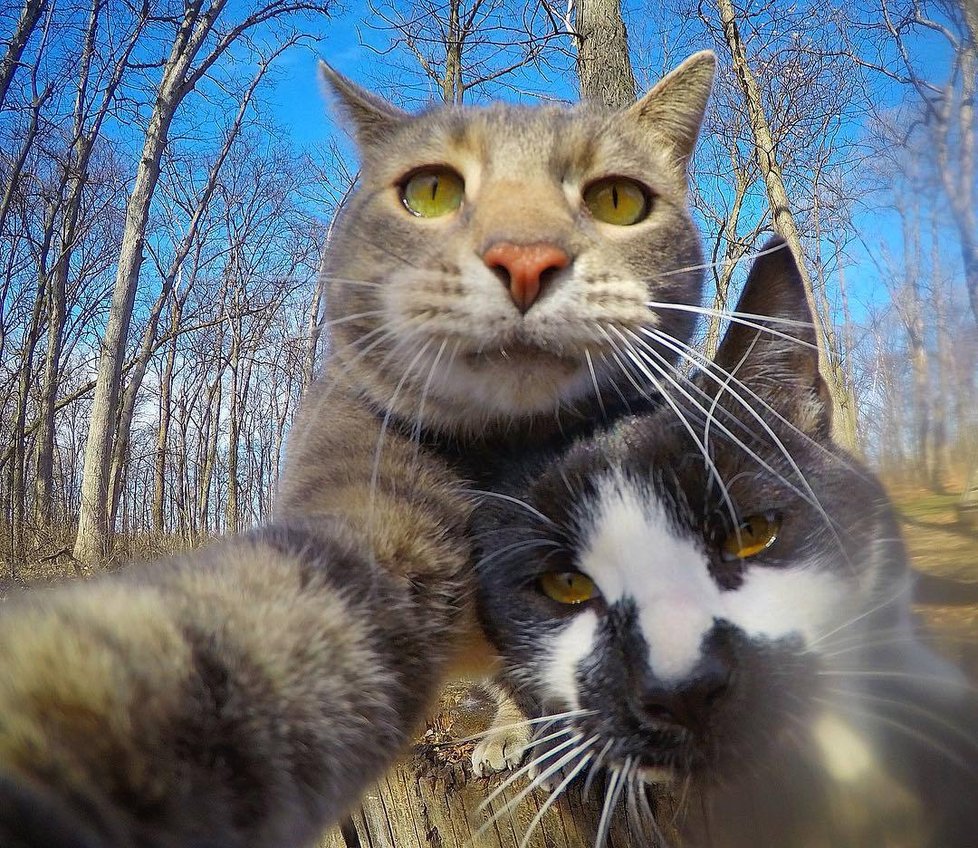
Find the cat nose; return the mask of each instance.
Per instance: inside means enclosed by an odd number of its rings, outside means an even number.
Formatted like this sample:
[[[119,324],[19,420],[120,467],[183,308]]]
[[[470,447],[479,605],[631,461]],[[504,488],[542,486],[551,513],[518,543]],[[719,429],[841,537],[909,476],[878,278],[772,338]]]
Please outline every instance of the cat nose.
[[[640,706],[646,717],[662,724],[676,725],[698,733],[709,725],[712,711],[722,702],[730,687],[731,667],[722,657],[713,656],[706,658],[699,664],[693,677],[677,686],[666,686],[657,681],[646,685],[640,695]]]
[[[571,260],[566,251],[556,244],[545,242],[530,244],[516,244],[509,242],[497,242],[489,247],[482,255],[485,265],[500,274],[516,307],[525,314],[537,299],[543,287],[553,273],[569,265]]]

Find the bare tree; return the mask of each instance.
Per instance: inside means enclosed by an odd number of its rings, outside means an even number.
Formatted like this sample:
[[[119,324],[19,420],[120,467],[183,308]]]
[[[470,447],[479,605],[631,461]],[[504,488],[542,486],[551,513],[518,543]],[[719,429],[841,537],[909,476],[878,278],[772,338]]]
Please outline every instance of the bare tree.
[[[738,26],[737,15],[731,0],[715,0],[734,71],[741,88],[748,114],[759,169],[766,187],[774,231],[783,237],[796,257],[815,324],[820,370],[824,376],[834,405],[833,428],[834,436],[842,444],[852,449],[856,449],[855,419],[849,396],[845,388],[844,376],[838,359],[828,347],[826,328],[814,291],[811,277],[805,259],[801,236],[788,194],[771,127],[765,112],[760,86],[751,68]]]
[[[7,49],[0,62],[0,109],[3,108],[11,80],[19,64],[28,41],[47,8],[47,0],[26,0],[13,33],[7,41]]]
[[[574,0],[574,23],[577,45],[577,71],[582,99],[596,101],[612,107],[625,107],[636,100],[636,86],[629,55],[627,29],[622,19],[620,0]]]
[[[123,37],[114,61],[106,70],[106,80],[99,91],[91,92],[92,65],[98,51],[98,33],[106,5],[105,0],[94,0],[91,7],[80,62],[69,160],[64,167],[57,196],[63,205],[57,254],[49,274],[47,345],[43,378],[36,454],[35,515],[40,524],[48,524],[52,517],[55,410],[67,312],[66,299],[69,271],[78,234],[83,195],[88,185],[91,160],[104,123],[129,65],[130,57],[148,19],[148,10],[145,6]],[[102,76],[102,69],[96,68],[95,78]]]
[[[86,446],[78,530],[74,551],[75,558],[83,562],[94,562],[105,556],[110,542],[109,513],[110,465],[121,377],[140,268],[142,264],[147,222],[160,171],[160,160],[167,143],[169,130],[179,106],[210,69],[242,35],[259,24],[311,9],[327,9],[325,5],[304,0],[276,0],[256,8],[242,20],[221,31],[217,27],[228,0],[213,0],[206,7],[199,3],[188,4],[178,25],[157,91],[126,213],[126,221],[108,321],[101,346],[97,379]]]
[[[525,81],[524,71],[531,69],[545,74],[549,68],[549,60],[564,33],[562,20],[553,15],[545,5],[516,3],[511,0],[424,0],[408,3],[398,0],[389,0],[383,3],[371,3],[371,29],[387,37],[387,44],[379,48],[364,42],[378,53],[393,58],[397,67],[415,75],[419,70],[425,85],[425,92],[415,92],[412,99],[427,100],[433,88],[439,100],[446,103],[462,103],[476,93],[485,95],[502,86],[516,86]],[[412,87],[401,74],[395,86],[397,96],[403,97]]]
[[[878,0],[871,16],[845,16],[840,28],[856,63],[879,77],[898,84],[914,98],[918,107],[907,130],[910,134],[922,133],[933,148],[940,184],[949,202],[952,217],[957,230],[971,309],[978,323],[978,196],[976,190],[977,125],[976,98],[978,94],[978,3],[968,0]],[[951,55],[944,76],[936,79],[932,76],[939,63],[922,61],[942,48]],[[936,39],[936,49],[916,50],[911,42],[926,38]],[[874,106],[877,100],[870,96],[868,102]]]

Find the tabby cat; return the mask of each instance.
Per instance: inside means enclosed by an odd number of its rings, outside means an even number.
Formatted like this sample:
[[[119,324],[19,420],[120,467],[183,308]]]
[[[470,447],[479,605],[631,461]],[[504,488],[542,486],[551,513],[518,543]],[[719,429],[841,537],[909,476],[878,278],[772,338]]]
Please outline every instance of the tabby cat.
[[[713,365],[678,345],[702,369],[692,381],[663,384],[671,400],[652,413],[624,418],[608,432],[581,441],[560,458],[544,453],[535,464],[524,458],[522,478],[473,518],[483,555],[478,571],[481,621],[502,658],[501,678],[527,716],[557,716],[538,731],[527,770],[559,793],[575,779],[604,771],[606,812],[622,797],[651,842],[725,848],[756,846],[886,846],[964,848],[978,843],[978,697],[962,675],[926,650],[909,608],[910,577],[894,511],[875,476],[830,441],[830,405],[818,371],[813,326],[796,265],[783,244],[775,243],[756,262]],[[656,352],[636,339],[619,351],[634,380],[655,379]],[[656,801],[672,792],[680,817],[655,815]],[[608,817],[604,816],[596,844],[602,846]],[[680,821],[679,836],[666,834],[672,821]]]
[[[653,329],[681,342],[690,337],[692,314],[669,307],[699,300],[702,255],[686,206],[686,170],[712,84],[714,57],[706,52],[690,58],[630,109],[538,107],[441,108],[409,116],[326,68],[327,79],[357,138],[362,161],[359,183],[336,224],[327,263],[331,350],[324,377],[305,401],[290,440],[273,524],[184,558],[6,603],[0,623],[0,846],[180,847],[301,846],[339,816],[398,754],[450,668],[486,669],[492,659],[475,618],[467,525],[483,463],[505,451],[563,439],[643,399],[619,385],[610,355],[618,335]]]

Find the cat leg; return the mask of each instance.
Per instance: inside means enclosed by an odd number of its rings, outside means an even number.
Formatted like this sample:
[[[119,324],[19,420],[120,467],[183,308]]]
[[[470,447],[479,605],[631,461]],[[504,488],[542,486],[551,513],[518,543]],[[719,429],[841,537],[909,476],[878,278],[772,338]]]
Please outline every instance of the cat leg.
[[[472,755],[472,766],[474,774],[479,777],[486,777],[492,774],[517,767],[523,758],[526,747],[530,739],[531,732],[525,716],[513,700],[499,686],[491,685],[488,688],[496,700],[497,706],[495,717],[491,726],[485,735],[476,746]]]
[[[343,523],[324,517],[316,522],[279,523],[165,562],[6,601],[0,620],[0,844],[5,848],[203,848],[276,848],[309,845],[347,810],[405,747],[442,683],[459,614],[455,599],[463,590],[456,576],[410,582],[379,566]]]

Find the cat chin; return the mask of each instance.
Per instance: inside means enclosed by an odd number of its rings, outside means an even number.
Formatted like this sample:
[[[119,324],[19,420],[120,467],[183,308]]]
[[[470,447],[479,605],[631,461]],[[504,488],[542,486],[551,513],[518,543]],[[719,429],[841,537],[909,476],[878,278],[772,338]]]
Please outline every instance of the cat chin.
[[[522,352],[514,355],[508,350],[494,351],[468,355],[438,376],[436,390],[443,400],[449,400],[461,418],[480,425],[493,418],[505,420],[520,419],[535,415],[551,413],[561,404],[576,401],[590,388],[587,370],[583,363],[570,357],[553,355],[535,348],[532,356]]]

